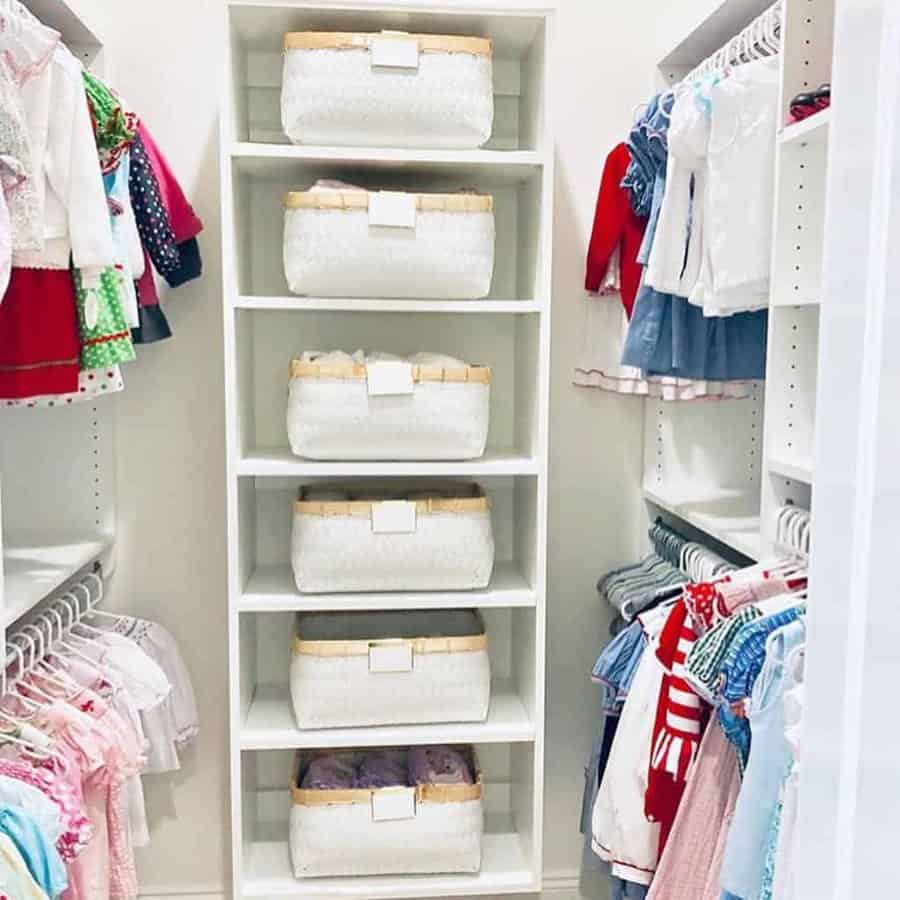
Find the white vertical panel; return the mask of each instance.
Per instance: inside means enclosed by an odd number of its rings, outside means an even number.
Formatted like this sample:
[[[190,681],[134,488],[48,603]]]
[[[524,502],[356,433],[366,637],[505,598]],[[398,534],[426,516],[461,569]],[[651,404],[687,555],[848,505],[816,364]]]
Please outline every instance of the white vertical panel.
[[[890,0],[837,0],[832,134],[820,333],[819,410],[816,441],[815,540],[812,559],[806,724],[802,756],[802,783],[796,869],[801,900],[828,900],[894,894],[898,818],[892,798],[900,793],[900,772],[895,759],[898,734],[897,717],[886,714],[888,697],[900,677],[900,657],[896,650],[900,624],[896,594],[897,536],[900,532],[900,486],[897,387],[900,382],[900,284],[895,271],[900,235],[900,6]]]

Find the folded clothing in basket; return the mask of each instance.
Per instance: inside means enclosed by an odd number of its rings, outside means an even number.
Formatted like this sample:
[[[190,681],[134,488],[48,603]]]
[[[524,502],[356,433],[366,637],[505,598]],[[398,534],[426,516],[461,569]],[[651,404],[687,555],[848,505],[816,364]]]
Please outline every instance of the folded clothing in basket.
[[[415,366],[420,366],[451,369],[462,369],[470,367],[467,363],[457,358],[444,354],[429,352],[417,352],[405,358],[389,352],[383,351],[358,349],[352,354],[339,350],[329,351],[304,351],[300,357],[301,362],[323,365],[338,364],[366,365],[372,363],[392,361],[399,362],[407,362]]]
[[[449,746],[431,746],[406,749],[374,749],[357,754],[335,753],[317,757],[311,761],[302,779],[301,788],[315,790],[376,789],[391,787],[414,787],[418,785],[474,784],[474,775],[463,753]]]
[[[412,785],[425,784],[473,784],[474,780],[469,766],[463,754],[451,747],[443,746],[415,747],[409,750],[409,780]]]
[[[312,760],[303,778],[301,786],[306,789],[323,790],[350,789],[354,786],[356,771],[355,761],[352,755],[346,754],[332,754],[325,756],[318,757]]]

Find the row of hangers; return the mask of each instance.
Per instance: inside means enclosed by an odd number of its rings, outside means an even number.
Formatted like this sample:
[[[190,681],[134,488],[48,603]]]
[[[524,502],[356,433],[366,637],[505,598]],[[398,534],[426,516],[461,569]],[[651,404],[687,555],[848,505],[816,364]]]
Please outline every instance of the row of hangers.
[[[776,526],[775,543],[777,551],[788,557],[793,557],[805,560],[809,555],[811,544],[811,515],[809,511],[794,505],[787,505],[778,509],[776,513]]]
[[[693,582],[710,581],[736,567],[709,548],[685,537],[658,519],[650,529],[649,536],[658,555],[683,571]]]
[[[63,667],[54,663],[54,658],[61,650],[96,668],[97,662],[82,650],[92,643],[102,632],[86,623],[85,618],[101,616],[116,620],[117,616],[103,612],[97,608],[104,596],[104,584],[101,574],[96,571],[87,574],[30,622],[8,637],[6,645],[6,661],[0,672],[0,697],[12,695],[28,710],[36,710],[46,703],[53,703],[69,694],[71,685],[60,677]],[[0,744],[12,744],[23,748],[31,757],[39,760],[52,758],[65,768],[66,763],[63,757],[40,739],[40,733],[0,706]],[[33,675],[65,692],[63,697],[53,696],[34,682]],[[16,671],[10,676],[7,671],[13,667]]]
[[[729,66],[743,64],[780,53],[782,44],[782,4],[779,0],[715,53],[690,72],[685,81],[695,81],[715,72],[721,72]]]

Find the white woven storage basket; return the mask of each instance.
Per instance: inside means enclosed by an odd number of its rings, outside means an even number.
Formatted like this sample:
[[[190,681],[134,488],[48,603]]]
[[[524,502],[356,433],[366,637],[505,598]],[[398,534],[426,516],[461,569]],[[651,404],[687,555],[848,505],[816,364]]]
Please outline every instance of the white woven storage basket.
[[[313,755],[299,751],[294,772],[290,821],[290,851],[295,878],[378,875],[474,873],[480,870],[484,821],[482,801],[483,783],[474,753],[469,747],[468,752],[477,776],[475,785],[425,785],[409,789],[308,790],[297,787]],[[412,817],[376,820],[378,796],[397,792],[413,793]]]
[[[479,458],[484,454],[489,430],[491,369],[483,367],[448,368],[411,365],[411,394],[370,396],[367,365],[363,364],[321,364],[296,360],[291,365],[287,417],[287,431],[293,454],[316,460],[463,460]]]
[[[299,616],[290,674],[291,694],[298,728],[306,729],[485,721],[490,701],[490,666],[487,635],[480,615],[474,610],[312,613]]]
[[[478,300],[489,295],[494,265],[495,227],[492,196],[476,194],[407,194],[400,192],[382,192],[380,199],[397,203],[407,211],[402,225],[373,224],[385,221],[370,199],[376,194],[360,189],[319,188],[288,194],[285,199],[284,264],[287,283],[292,293],[318,297]]]
[[[305,144],[432,148],[478,148],[490,138],[493,121],[492,41],[474,37],[427,35],[306,32],[286,34],[282,100],[282,128],[292,142]]]
[[[292,540],[292,563],[297,589],[303,593],[453,590],[474,590],[488,586],[494,565],[494,545],[489,500],[477,485],[454,485],[451,490],[433,494],[426,490],[391,493],[379,490],[374,494],[387,500],[309,501],[304,491],[294,506]],[[392,525],[389,518],[399,513],[403,521],[401,525]]]

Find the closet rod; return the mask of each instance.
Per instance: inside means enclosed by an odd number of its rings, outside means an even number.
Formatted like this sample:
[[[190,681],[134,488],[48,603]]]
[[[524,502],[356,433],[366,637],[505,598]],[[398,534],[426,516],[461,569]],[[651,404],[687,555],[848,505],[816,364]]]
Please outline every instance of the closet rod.
[[[104,594],[104,584],[101,564],[97,561],[91,570],[73,584],[31,621],[7,636],[6,645],[6,662],[0,677],[0,696],[7,692],[6,670],[18,661],[19,668],[12,682],[17,681],[32,668],[46,655],[44,651],[48,649],[92,613],[102,602]],[[19,638],[29,644],[30,662],[28,666],[24,666],[24,651],[16,642]],[[39,658],[34,651],[35,641],[31,634],[39,634],[38,642],[41,652]]]
[[[767,55],[773,55],[781,51],[782,17],[782,0],[777,1],[767,9],[717,51],[694,68],[683,80],[690,81],[699,79],[713,72],[722,70],[729,65],[736,65],[748,62],[753,58],[750,54],[751,48],[763,46],[768,51]]]

